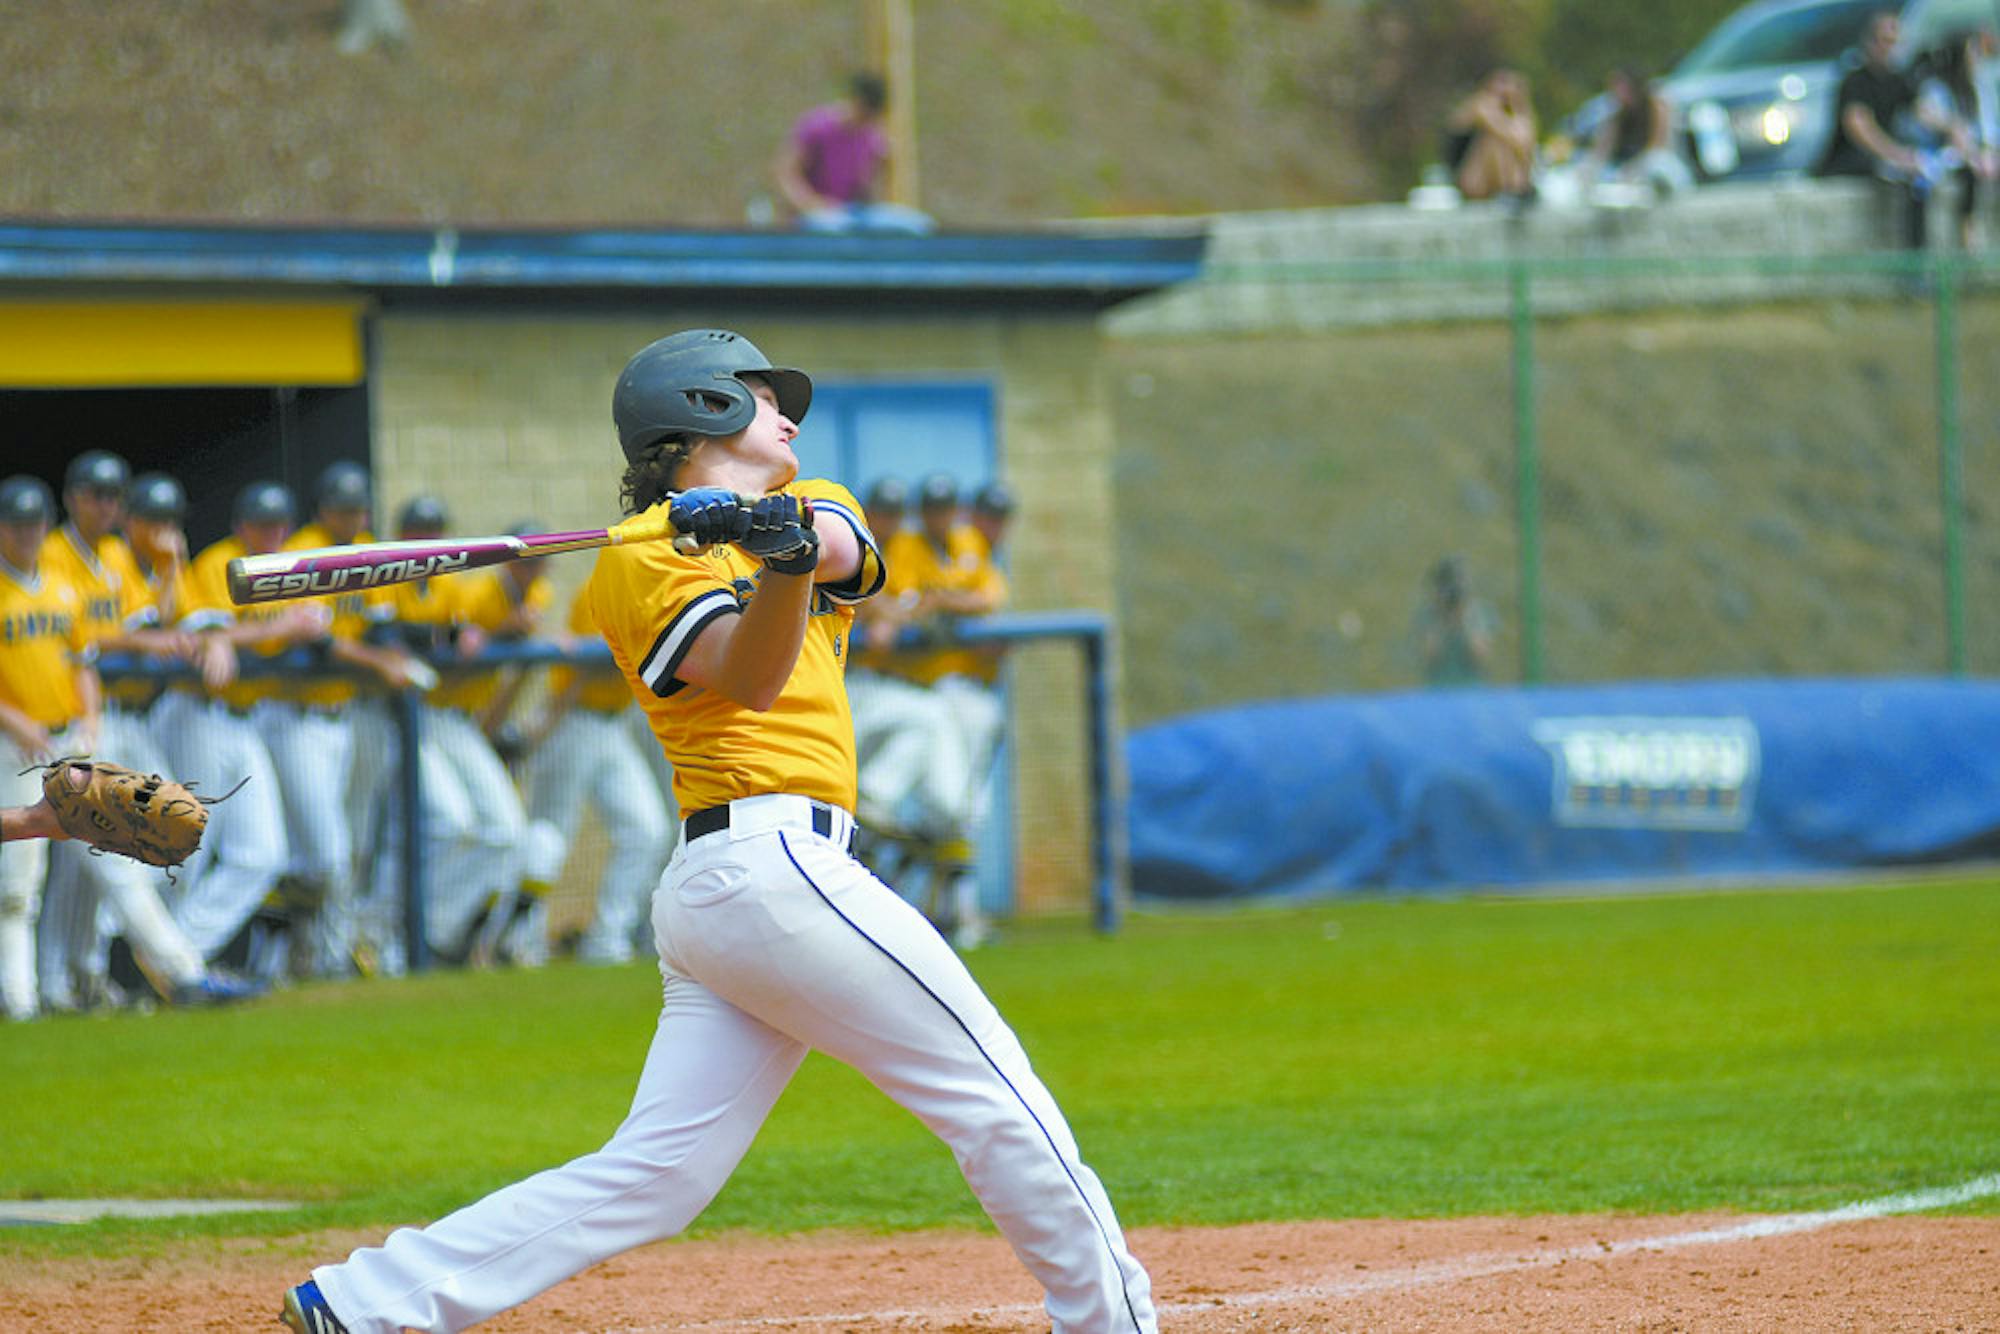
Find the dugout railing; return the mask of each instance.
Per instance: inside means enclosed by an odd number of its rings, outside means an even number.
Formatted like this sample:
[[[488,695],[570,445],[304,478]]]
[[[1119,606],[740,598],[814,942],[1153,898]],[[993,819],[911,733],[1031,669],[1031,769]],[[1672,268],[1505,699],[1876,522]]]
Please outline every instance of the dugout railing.
[[[965,618],[942,630],[905,631],[904,647],[919,648],[999,646],[1007,649],[1035,643],[1069,644],[1077,651],[1083,675],[1083,712],[1090,813],[1089,841],[1091,918],[1097,931],[1112,932],[1119,924],[1124,896],[1123,814],[1111,679],[1111,636],[1107,617],[1087,610]],[[424,692],[415,689],[387,690],[369,673],[329,661],[323,653],[296,647],[276,656],[240,655],[240,676],[249,679],[282,678],[299,684],[334,678],[355,679],[368,691],[389,701],[399,743],[396,794],[404,829],[399,841],[402,921],[408,970],[421,972],[434,962],[424,926],[432,871],[425,856],[422,766],[413,761],[421,731]],[[549,642],[488,643],[475,660],[435,655],[428,660],[442,671],[462,670],[473,663],[483,669],[603,665],[611,662],[610,651],[600,643],[567,649]],[[194,679],[193,671],[181,665],[121,655],[105,655],[97,665],[107,681],[139,679],[162,685]]]

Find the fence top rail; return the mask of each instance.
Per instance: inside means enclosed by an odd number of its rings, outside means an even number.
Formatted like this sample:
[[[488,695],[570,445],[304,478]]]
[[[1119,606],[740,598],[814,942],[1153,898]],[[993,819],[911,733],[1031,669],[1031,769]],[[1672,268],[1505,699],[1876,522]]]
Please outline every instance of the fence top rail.
[[[1925,275],[1956,280],[2000,278],[2000,254],[1900,250],[1839,254],[1809,255],[1774,253],[1710,254],[1680,256],[1644,255],[1505,256],[1470,259],[1386,258],[1232,261],[1211,263],[1203,268],[1201,281],[1210,283],[1333,282],[1510,282],[1517,278],[1590,279],[1751,275],[1763,277],[1892,276]]]
[[[907,626],[898,641],[900,647],[915,649],[1007,644],[1058,639],[1101,641],[1109,632],[1105,615],[1084,609],[1035,613],[1003,614],[945,622],[932,631]],[[608,647],[595,639],[568,646],[549,640],[487,642],[476,658],[460,658],[447,652],[420,655],[443,672],[485,670],[496,667],[552,665],[609,666],[614,661]],[[367,669],[336,662],[310,648],[292,648],[276,655],[239,654],[239,676],[245,678],[336,679],[379,680]],[[185,663],[127,654],[106,654],[98,660],[99,673],[110,679],[196,680],[199,672]]]

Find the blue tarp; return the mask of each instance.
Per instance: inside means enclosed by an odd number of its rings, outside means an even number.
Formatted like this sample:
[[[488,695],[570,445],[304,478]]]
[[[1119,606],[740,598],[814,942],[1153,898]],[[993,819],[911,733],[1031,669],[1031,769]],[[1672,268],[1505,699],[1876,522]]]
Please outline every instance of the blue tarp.
[[[1900,678],[1895,680],[1747,681],[1446,690],[1266,703],[1168,721],[1129,737],[1131,869],[1136,894],[1175,899],[1314,894],[1361,887],[1398,889],[1783,873],[1989,858],[2000,852],[2000,682]]]

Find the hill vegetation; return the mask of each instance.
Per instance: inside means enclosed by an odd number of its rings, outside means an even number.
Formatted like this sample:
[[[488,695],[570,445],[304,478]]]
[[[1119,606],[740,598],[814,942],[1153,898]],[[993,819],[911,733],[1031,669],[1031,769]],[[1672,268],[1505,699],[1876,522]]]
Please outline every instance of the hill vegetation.
[[[188,0],[142,6],[46,0],[13,9],[0,36],[9,77],[0,97],[0,213],[17,217],[737,227],[767,183],[767,163],[795,115],[837,94],[844,75],[864,62],[863,0],[674,0],[405,0],[414,31],[407,46],[343,55],[334,42],[338,0]],[[1566,111],[1618,59],[1662,63],[1734,0],[1648,5],[1633,0],[996,0],[914,0],[922,203],[950,227],[1014,226],[1051,219],[1324,205],[1397,195],[1430,145],[1447,101],[1498,61],[1519,63],[1537,78],[1547,117]]]

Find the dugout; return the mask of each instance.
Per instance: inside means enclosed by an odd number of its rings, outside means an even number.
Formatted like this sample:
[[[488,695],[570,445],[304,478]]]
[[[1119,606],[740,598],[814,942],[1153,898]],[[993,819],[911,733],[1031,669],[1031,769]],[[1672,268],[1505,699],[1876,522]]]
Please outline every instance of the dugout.
[[[1116,622],[1112,414],[1099,382],[1099,316],[1112,305],[1194,276],[1203,244],[1198,236],[968,234],[922,237],[649,231],[361,229],[16,224],[0,227],[0,408],[11,427],[5,470],[37,473],[57,486],[67,458],[96,445],[179,475],[190,490],[192,542],[220,537],[235,489],[255,477],[279,477],[308,498],[313,478],[334,459],[360,460],[374,471],[379,519],[419,491],[441,495],[461,532],[496,532],[529,515],[555,529],[601,526],[615,515],[620,456],[609,423],[609,388],[631,351],[672,328],[712,324],[738,328],[780,360],[812,369],[819,392],[799,446],[804,468],[861,489],[878,476],[950,471],[968,485],[1004,476],[1020,500],[1009,563],[1016,608],[1027,613],[1087,611]],[[1082,907],[1094,889],[1089,803],[1092,757],[1076,655],[1021,652],[1014,668],[1015,833],[1013,877],[1022,912]],[[560,561],[554,573],[563,604],[587,570],[587,560]]]

